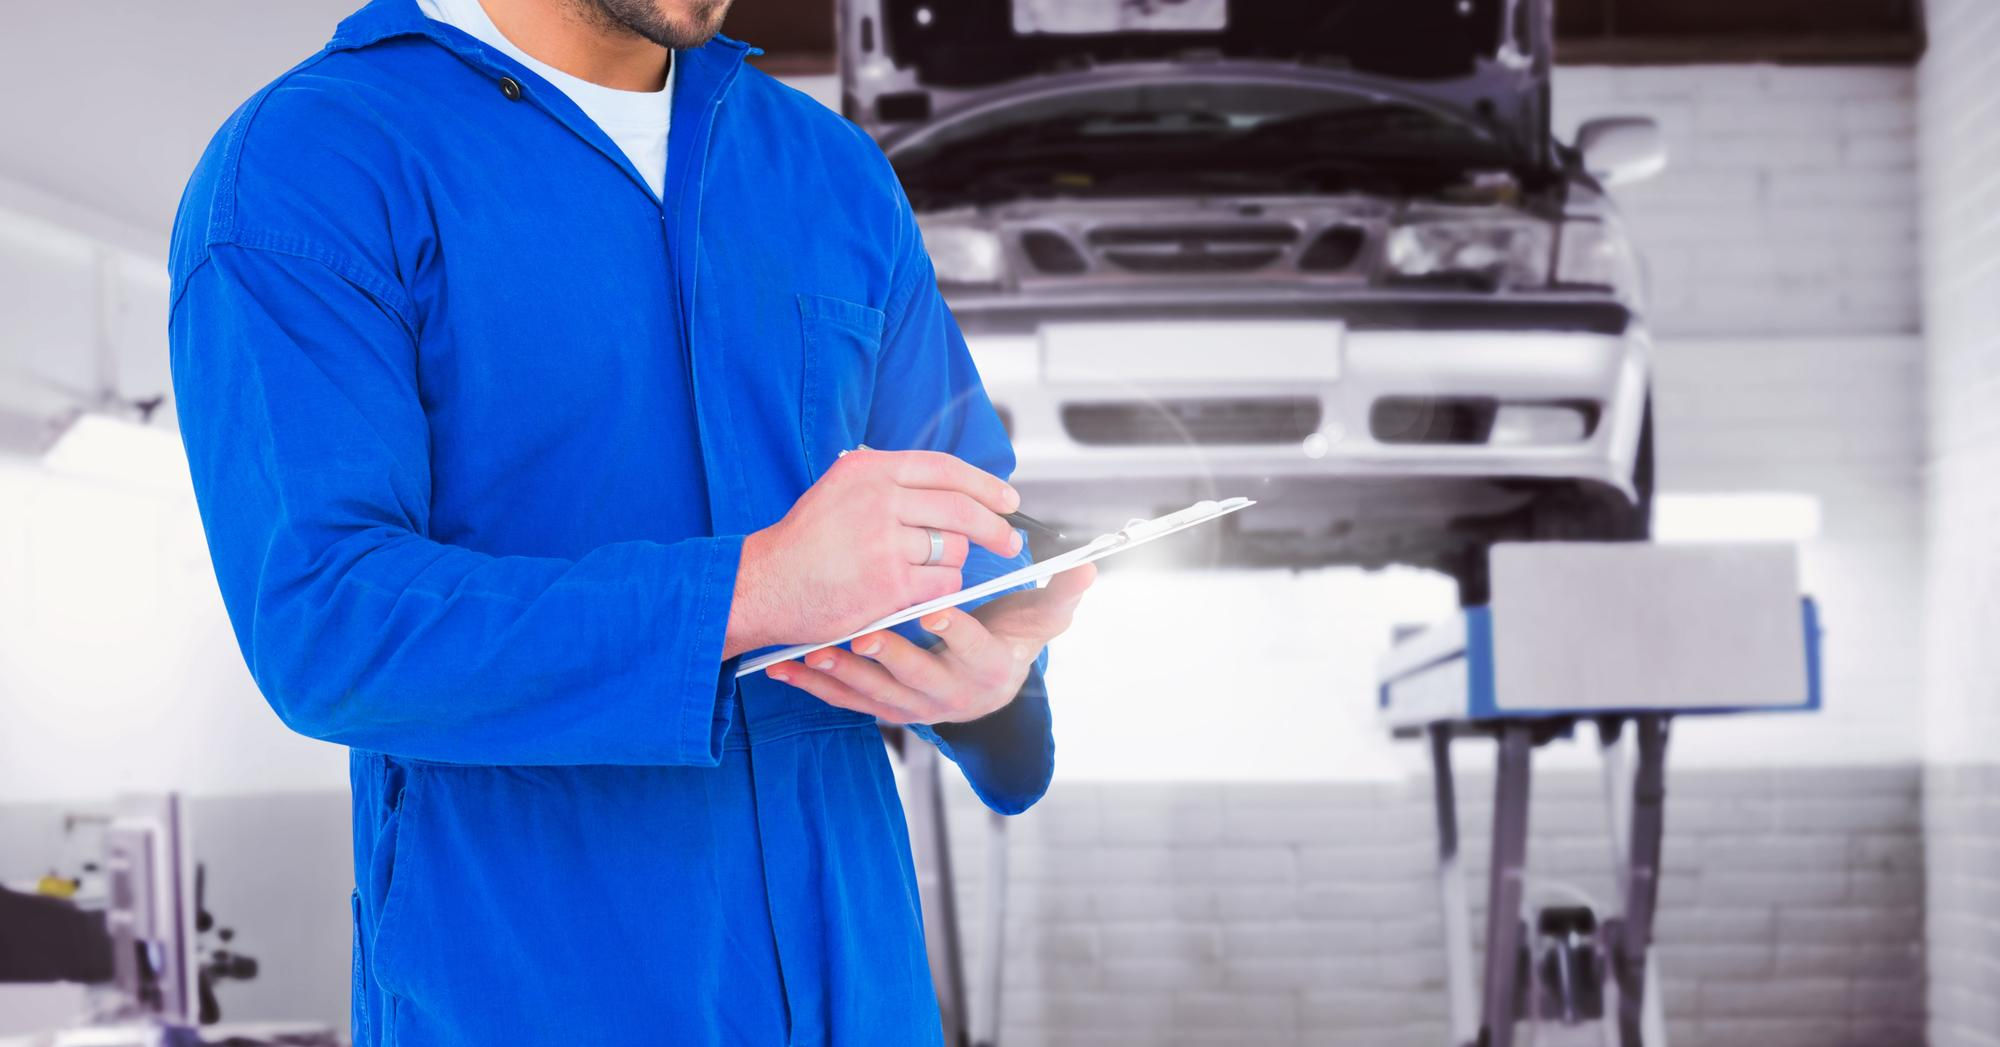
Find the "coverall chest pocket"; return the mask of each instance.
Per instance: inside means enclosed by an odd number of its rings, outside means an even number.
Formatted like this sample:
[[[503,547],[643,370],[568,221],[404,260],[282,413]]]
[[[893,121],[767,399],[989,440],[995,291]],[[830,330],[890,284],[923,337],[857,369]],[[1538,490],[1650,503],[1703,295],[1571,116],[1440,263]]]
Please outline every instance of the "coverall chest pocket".
[[[876,380],[881,343],[885,326],[885,313],[872,307],[829,296],[802,294],[797,297],[803,341],[802,386],[800,390],[802,448],[810,477],[816,480],[842,452],[864,441]]]

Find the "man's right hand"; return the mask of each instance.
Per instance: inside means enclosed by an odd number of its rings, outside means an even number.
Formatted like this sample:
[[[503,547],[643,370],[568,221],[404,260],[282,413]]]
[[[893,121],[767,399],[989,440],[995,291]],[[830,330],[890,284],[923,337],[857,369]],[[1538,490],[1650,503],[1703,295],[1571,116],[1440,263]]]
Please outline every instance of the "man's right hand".
[[[1004,481],[948,454],[938,452],[857,450],[840,457],[776,524],[745,537],[723,652],[725,659],[770,644],[820,642],[838,637],[895,611],[961,589],[961,570],[971,542],[1010,558],[1020,551],[1022,538],[1000,515],[1018,509],[1019,495]],[[946,552],[940,564],[923,565],[932,548],[926,527],[943,533]]]

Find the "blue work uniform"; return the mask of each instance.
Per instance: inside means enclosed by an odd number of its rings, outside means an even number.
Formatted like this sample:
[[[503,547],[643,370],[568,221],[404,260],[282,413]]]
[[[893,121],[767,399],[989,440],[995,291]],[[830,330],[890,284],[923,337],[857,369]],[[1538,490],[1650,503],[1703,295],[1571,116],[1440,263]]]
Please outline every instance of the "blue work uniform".
[[[738,681],[722,650],[743,535],[777,521],[844,447],[935,448],[1005,476],[1013,455],[929,267],[910,208],[880,150],[849,122],[743,63],[751,49],[726,37],[679,54],[665,198],[562,93],[502,53],[422,15],[412,0],[378,0],[343,22],[327,47],[248,100],[213,140],[189,184],[173,234],[171,348],[179,417],[219,584],[249,669],[291,729],[350,747],[355,851],[353,1033],[356,1044],[932,1044],[940,1037],[903,817],[875,723],[758,675]],[[1053,769],[1049,711],[1039,664],[1014,702],[981,721],[918,731],[957,762],[988,806],[1017,813],[1042,795]],[[976,549],[965,569],[968,584],[1018,565]]]

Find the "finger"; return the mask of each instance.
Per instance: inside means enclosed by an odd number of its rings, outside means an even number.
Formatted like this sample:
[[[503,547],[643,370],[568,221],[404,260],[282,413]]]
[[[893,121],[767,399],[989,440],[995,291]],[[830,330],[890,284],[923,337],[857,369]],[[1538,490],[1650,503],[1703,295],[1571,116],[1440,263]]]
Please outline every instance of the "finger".
[[[1096,579],[1096,565],[1085,564],[1054,575],[1041,588],[1022,593],[1027,614],[1043,642],[1067,629],[1083,595]]]
[[[932,527],[960,534],[1002,556],[1013,556],[1019,551],[1022,538],[1004,518],[967,495],[957,492],[916,489],[902,491],[897,504],[897,517],[900,522],[915,527]]]
[[[1053,598],[1067,602],[1074,606],[1091,586],[1097,577],[1097,567],[1095,563],[1086,563],[1051,576],[1041,591],[1050,594]]]
[[[904,685],[879,664],[865,657],[837,648],[829,648],[806,656],[805,661],[810,668],[830,677],[867,699],[898,709],[908,717],[926,720],[934,716],[934,702],[931,696]]]
[[[975,617],[955,608],[924,616],[921,622],[924,628],[941,638],[945,649],[960,665],[961,674],[982,691],[994,690],[1012,681],[1018,666],[1033,657],[1036,648],[994,633]]]
[[[943,646],[955,657],[975,667],[988,668],[996,664],[1003,665],[1014,656],[1003,639],[992,632],[977,618],[956,607],[922,617],[920,625],[943,641]]]
[[[780,662],[766,669],[767,677],[803,690],[829,705],[862,713],[888,722],[900,724],[914,722],[907,713],[894,707],[867,697],[828,675],[814,670],[798,662]]]
[[[875,660],[897,680],[913,690],[932,695],[948,693],[953,681],[950,669],[935,652],[926,649],[893,632],[884,630],[856,638],[852,646],[854,653]]]
[[[1004,481],[952,455],[928,451],[892,452],[892,476],[899,485],[908,488],[957,491],[973,498],[995,513],[1013,512],[1021,505],[1018,493]]]
[[[932,566],[963,567],[969,551],[969,542],[964,534],[942,527],[927,528],[920,526],[904,528],[903,538],[910,550],[909,563],[921,566]],[[932,550],[931,533],[934,529],[942,538],[943,552],[942,558],[933,563],[928,560]]]
[[[979,616],[989,629],[1010,639],[1029,643],[1038,649],[1069,628],[1084,593],[1095,580],[1095,566],[1086,564],[1055,575],[1041,588],[1012,593],[991,602],[981,609]]]
[[[1008,633],[1030,641],[1039,647],[1065,632],[1071,625],[1083,592],[1073,581],[1060,588],[1053,584],[1033,591],[1016,594],[1022,598],[1020,604],[1006,620]]]
[[[964,587],[962,574],[958,566],[915,566],[910,569],[905,597],[905,606],[914,606],[958,591]]]

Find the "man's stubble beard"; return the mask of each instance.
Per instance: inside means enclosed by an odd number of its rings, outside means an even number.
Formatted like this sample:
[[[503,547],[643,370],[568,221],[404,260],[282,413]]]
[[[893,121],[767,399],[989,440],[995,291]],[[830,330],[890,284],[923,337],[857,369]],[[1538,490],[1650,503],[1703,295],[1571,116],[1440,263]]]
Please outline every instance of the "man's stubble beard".
[[[731,0],[569,0],[570,4],[584,17],[606,28],[639,36],[671,50],[683,50],[703,46],[718,32]],[[660,10],[664,5],[680,8],[676,15],[667,15]]]

